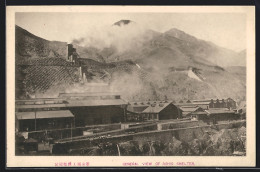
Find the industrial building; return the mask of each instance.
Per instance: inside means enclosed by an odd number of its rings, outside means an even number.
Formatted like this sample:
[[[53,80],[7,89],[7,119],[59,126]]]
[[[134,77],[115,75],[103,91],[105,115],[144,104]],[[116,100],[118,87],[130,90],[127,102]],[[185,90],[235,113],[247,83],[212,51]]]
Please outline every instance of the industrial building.
[[[67,109],[71,111],[71,112],[75,117],[75,123],[76,127],[80,127],[90,125],[104,124],[117,123],[125,121],[126,114],[126,107],[127,103],[125,101],[121,99],[120,95],[115,93],[96,93],[90,92],[92,93],[61,93],[58,97],[65,99]]]
[[[236,103],[233,99],[229,98],[226,98],[228,99],[213,99],[197,100],[192,100],[192,104],[198,105],[199,106],[203,108],[203,109],[216,108],[221,108],[236,109],[237,105],[236,107]]]
[[[16,123],[16,131],[21,132],[38,132],[48,130],[57,130],[69,128],[73,128],[84,127],[90,125],[94,125],[115,123],[119,123],[125,121],[125,117],[126,107],[127,103],[119,97],[121,95],[110,93],[61,93],[59,98],[38,98],[27,100],[16,100],[16,110],[15,115]]]
[[[180,109],[182,112],[182,116],[185,117],[186,117],[190,114],[194,112],[200,112],[204,111],[201,107],[194,105],[180,105],[182,106],[178,105],[177,105]]]
[[[127,117],[128,121],[141,121],[158,120],[175,119],[182,118],[182,111],[176,106],[170,102],[166,101],[147,101],[143,102],[132,102],[128,104],[127,111]]]
[[[222,108],[235,109],[237,108],[236,101],[230,98],[226,98],[228,99],[207,99],[193,100],[189,100],[185,101],[181,100],[177,103],[173,103],[180,107],[185,106],[194,106],[194,107],[198,106],[202,108],[203,109],[218,108]]]
[[[233,110],[231,110],[227,108],[209,108],[211,109],[200,111],[196,111],[189,114],[187,116],[191,118],[191,119],[202,120],[205,122],[213,122],[211,123],[216,124],[225,121],[238,120],[240,117],[240,115]]]
[[[66,105],[63,99],[55,99],[47,98],[49,99],[40,98],[42,99],[21,100],[17,100],[16,103],[16,130],[21,131],[37,131],[51,129],[59,129],[69,127],[74,127],[74,116],[68,109],[67,111]]]

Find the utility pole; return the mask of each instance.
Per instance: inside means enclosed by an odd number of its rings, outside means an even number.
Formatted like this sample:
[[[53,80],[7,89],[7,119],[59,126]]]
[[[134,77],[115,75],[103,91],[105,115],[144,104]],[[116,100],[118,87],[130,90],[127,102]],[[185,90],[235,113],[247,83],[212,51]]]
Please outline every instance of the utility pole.
[[[118,155],[121,156],[120,153],[119,145],[117,143]]]
[[[35,116],[35,132],[36,130],[36,110],[34,110]]]

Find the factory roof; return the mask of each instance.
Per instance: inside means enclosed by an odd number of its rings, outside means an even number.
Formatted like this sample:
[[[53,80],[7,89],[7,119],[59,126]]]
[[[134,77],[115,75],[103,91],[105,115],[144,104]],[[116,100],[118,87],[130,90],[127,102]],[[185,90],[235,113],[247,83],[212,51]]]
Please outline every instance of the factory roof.
[[[58,111],[45,111],[29,112],[18,112],[17,111],[16,116],[18,120],[33,119],[38,119],[55,118],[61,118],[74,117],[72,113],[68,110],[62,110]]]
[[[196,107],[196,105],[191,103],[172,103],[175,105],[180,107],[185,106],[192,106]]]
[[[56,98],[35,98],[33,99],[29,99],[17,100],[15,101],[16,105],[35,105],[50,104],[63,104],[65,100],[66,99]]]
[[[122,105],[127,105],[127,104],[124,100],[120,99],[109,99],[107,100],[67,100],[68,104],[66,104],[66,107],[75,107],[92,106],[105,106]]]
[[[81,93],[61,93],[60,92],[59,97],[64,97],[62,98],[69,97],[80,97],[95,96],[112,96],[110,95],[118,96],[121,94],[117,92],[83,92]]]
[[[61,93],[59,98],[38,98],[26,100],[16,100],[16,108],[19,109],[31,109],[50,108],[71,107],[92,106],[97,106],[116,105],[126,105],[127,103],[123,100],[121,99],[119,94],[117,93],[101,93],[103,92],[96,93],[92,92],[88,93],[84,92],[86,93]]]
[[[160,103],[158,104],[153,104],[145,109],[142,113],[158,113],[162,111],[164,109],[172,103]]]
[[[127,107],[127,111],[135,113],[140,113],[144,111],[148,106],[149,108],[149,105],[128,105]]]
[[[152,101],[148,100],[150,101],[137,101],[129,102],[130,105],[135,106],[139,106],[146,105],[150,106],[151,104],[166,103],[170,103],[171,101],[166,100],[162,101],[154,100],[156,101]]]
[[[221,114],[232,113],[236,113],[232,110],[227,109],[229,108],[211,108],[207,110],[204,110],[209,114]]]
[[[180,108],[182,111],[183,116],[185,116],[196,111],[202,111],[204,110],[200,107],[192,105],[193,106],[181,106]]]
[[[202,114],[207,115],[209,114],[205,111],[194,111],[196,112],[191,112],[190,115],[201,115]]]
[[[23,105],[16,105],[16,108],[19,109],[32,109],[47,108],[57,108],[55,107],[59,108],[62,107],[66,107],[66,104],[27,104]]]
[[[180,109],[184,112],[193,112],[199,109],[202,109],[200,107],[196,106],[181,106]]]
[[[236,113],[232,110],[230,110],[226,108],[212,108],[205,110],[201,111],[197,111],[199,110],[190,113],[188,114],[193,114],[195,115],[200,114],[204,114],[208,115],[208,116],[213,114],[216,115],[216,114],[218,115],[222,115]]]
[[[234,100],[231,98],[223,98],[219,99],[213,98],[215,99],[206,99],[196,100],[192,100],[192,103],[197,103],[195,104],[200,103],[210,103],[212,100],[215,104],[218,100],[220,102],[223,102],[224,99],[224,103],[226,101]]]

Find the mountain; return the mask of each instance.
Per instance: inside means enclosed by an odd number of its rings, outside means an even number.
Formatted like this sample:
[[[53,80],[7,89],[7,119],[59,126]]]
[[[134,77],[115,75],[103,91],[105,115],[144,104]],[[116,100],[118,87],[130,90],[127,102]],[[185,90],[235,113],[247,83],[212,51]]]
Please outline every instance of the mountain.
[[[63,58],[65,57],[67,52],[67,47],[66,49],[67,43],[65,42],[53,41],[49,41],[34,35],[20,27],[16,25],[15,28],[15,47],[16,61],[17,61],[42,57]]]
[[[86,75],[87,83],[82,84],[81,79],[78,75],[79,67],[66,63],[66,43],[55,41],[49,41],[36,36],[16,25],[16,62],[23,60],[27,60],[25,65],[18,63],[16,75],[17,85],[17,89],[30,95],[41,92],[41,96],[58,95],[59,92],[81,91],[89,90],[88,83],[94,82],[99,83],[107,83],[110,87],[105,91],[114,91],[121,92],[123,98],[127,100],[161,100],[166,98],[176,100],[185,99],[221,98],[231,97],[237,100],[244,100],[246,93],[246,84],[245,80],[246,72],[245,67],[236,67],[238,63],[245,53],[238,53],[218,46],[212,43],[198,39],[184,32],[174,28],[164,33],[157,32],[152,30],[146,30],[137,36],[131,37],[131,41],[135,44],[129,44],[124,51],[118,51],[118,47],[112,44],[108,47],[98,48],[93,45],[85,47],[73,44],[79,54],[81,63],[82,70]],[[28,68],[28,64],[33,65]],[[44,77],[48,73],[48,78]]]
[[[61,58],[66,59],[67,57],[67,42],[53,41],[49,41],[39,37],[16,25],[15,28],[15,56],[16,62],[33,59],[42,58]],[[87,48],[79,46],[75,43],[74,46],[77,50],[77,51],[81,56],[83,58],[90,58],[99,61],[104,61],[103,57],[98,53],[100,51],[93,47],[87,47]]]
[[[246,64],[244,63],[246,56],[242,53],[238,53],[228,49],[220,47],[210,42],[198,39],[197,38],[175,28],[168,31],[161,33],[150,30],[146,31],[141,37],[136,38],[134,46],[128,48],[127,51],[118,53],[114,49],[113,53],[112,53],[107,56],[107,61],[113,61],[119,57],[119,60],[134,59],[150,59],[152,54],[153,56],[161,55],[160,58],[167,59],[175,58],[177,55],[181,60],[181,64],[185,61],[190,64],[191,60],[195,63],[199,62],[207,65],[224,67],[231,66],[243,66]],[[169,52],[168,54],[161,54],[157,52],[161,51],[164,52],[165,50]],[[156,48],[157,53],[154,54]]]
[[[197,58],[201,58],[208,61],[213,63],[214,64],[222,67],[231,66],[237,66],[241,65],[241,60],[245,59],[245,57],[241,56],[237,53],[231,50],[221,47],[218,46],[213,43],[198,39],[197,38],[175,28],[172,29],[164,33],[166,38],[167,37],[172,37],[176,38],[180,40],[180,44],[179,45],[176,41],[176,44],[180,50],[182,52],[188,56],[195,59]]]

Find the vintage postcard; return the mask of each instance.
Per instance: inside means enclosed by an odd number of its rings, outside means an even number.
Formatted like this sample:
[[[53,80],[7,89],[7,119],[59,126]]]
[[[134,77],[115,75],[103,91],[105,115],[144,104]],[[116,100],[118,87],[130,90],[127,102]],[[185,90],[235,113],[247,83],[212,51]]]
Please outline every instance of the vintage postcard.
[[[6,18],[7,72],[7,129],[7,167],[193,167],[202,166],[229,167],[252,167],[256,164],[255,111],[255,8],[251,6],[53,6],[8,6]]]

